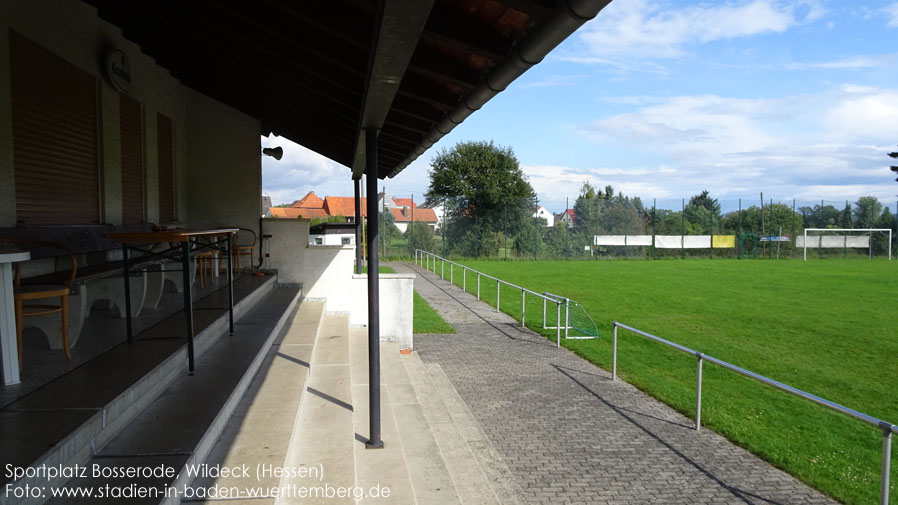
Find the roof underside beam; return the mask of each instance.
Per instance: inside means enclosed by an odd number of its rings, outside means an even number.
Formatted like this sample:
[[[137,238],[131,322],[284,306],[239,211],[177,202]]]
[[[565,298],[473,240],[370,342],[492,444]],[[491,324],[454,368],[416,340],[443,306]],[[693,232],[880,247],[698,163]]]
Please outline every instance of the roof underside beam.
[[[363,172],[366,164],[365,129],[378,129],[382,127],[417,46],[433,6],[433,0],[382,0],[379,12],[379,20],[371,47],[369,67],[358,131],[356,135],[355,155],[352,165],[353,178],[359,178]]]

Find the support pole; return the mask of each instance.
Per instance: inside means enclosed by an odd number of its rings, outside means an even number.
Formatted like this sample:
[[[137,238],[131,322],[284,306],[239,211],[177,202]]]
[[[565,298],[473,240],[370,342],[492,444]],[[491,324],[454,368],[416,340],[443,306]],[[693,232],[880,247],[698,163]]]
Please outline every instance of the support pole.
[[[522,289],[522,309],[521,320],[522,328],[525,327],[525,322],[526,300],[526,291]]]
[[[617,346],[618,328],[617,324],[614,324],[613,331],[613,345],[612,368],[612,379],[613,381],[617,379],[617,375],[616,371],[617,367]]]
[[[883,427],[883,450],[882,463],[881,486],[881,492],[880,505],[889,505],[890,481],[891,440],[891,426],[887,427],[889,428]]]
[[[702,397],[703,355],[701,352],[696,355],[697,359],[697,378],[696,401],[695,424],[695,430],[699,432],[701,425],[701,413]]]
[[[377,204],[376,198],[369,198],[377,193],[378,170],[377,149],[377,129],[366,129],[367,189],[369,197],[367,201],[367,213],[369,221],[367,242],[368,248],[368,308],[369,408],[369,439],[366,444],[366,448],[383,448],[384,444],[381,438],[380,393],[380,362],[379,293],[378,223]]]
[[[561,337],[560,330],[560,312],[561,302],[557,300],[556,305],[556,333],[557,347],[560,348],[560,341]]]
[[[126,319],[126,334],[128,344],[133,343],[132,325],[131,316],[130,283],[129,265],[128,246],[126,242],[122,246],[124,278],[125,307]],[[66,320],[63,324],[67,324]]]
[[[497,297],[496,312],[500,312],[500,298],[501,282],[497,280]]]
[[[356,263],[355,274],[362,274],[362,264],[363,258],[361,241],[361,215],[360,204],[361,200],[360,196],[361,190],[361,179],[353,179],[354,185],[355,229]]]

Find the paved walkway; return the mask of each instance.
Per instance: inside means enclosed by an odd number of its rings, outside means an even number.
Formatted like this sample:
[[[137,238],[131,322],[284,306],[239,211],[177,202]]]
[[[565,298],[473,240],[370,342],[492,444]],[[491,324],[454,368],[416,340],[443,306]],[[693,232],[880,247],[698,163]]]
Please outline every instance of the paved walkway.
[[[622,504],[821,504],[838,503],[732,444],[710,430],[694,431],[690,420],[624,382],[610,380],[610,374],[528,330],[522,330],[514,320],[414,264],[395,266],[397,271],[418,272],[414,287],[459,333],[452,335],[415,335],[415,347],[425,362],[439,362],[516,478],[520,488],[519,502],[529,504],[557,503]]]

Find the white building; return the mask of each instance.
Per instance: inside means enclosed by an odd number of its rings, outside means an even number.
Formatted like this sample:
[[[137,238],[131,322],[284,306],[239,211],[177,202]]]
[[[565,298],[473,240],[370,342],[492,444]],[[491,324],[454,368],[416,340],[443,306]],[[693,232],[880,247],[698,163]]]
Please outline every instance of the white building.
[[[536,211],[532,217],[541,218],[545,220],[548,227],[554,226],[554,215],[542,206],[538,206]]]
[[[322,223],[309,228],[309,245],[326,246],[355,246],[355,224],[351,223]]]

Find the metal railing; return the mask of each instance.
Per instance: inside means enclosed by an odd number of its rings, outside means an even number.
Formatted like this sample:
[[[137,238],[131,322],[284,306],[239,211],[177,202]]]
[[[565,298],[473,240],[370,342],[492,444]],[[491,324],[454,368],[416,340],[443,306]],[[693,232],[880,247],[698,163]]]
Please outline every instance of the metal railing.
[[[891,433],[898,433],[898,426],[889,423],[795,388],[681,345],[631,327],[621,323],[613,321],[612,380],[617,380],[617,337],[619,328],[666,345],[697,358],[696,404],[695,417],[695,429],[699,431],[701,423],[702,363],[707,361],[767,385],[813,402],[880,428],[883,433],[882,465],[880,505],[888,505],[889,499],[889,489],[891,450]]]
[[[437,264],[439,260],[440,276],[445,281],[445,267],[448,263],[450,267],[449,271],[450,283],[454,284],[454,268],[461,268],[463,277],[462,284],[463,291],[467,291],[466,285],[468,271],[476,275],[477,282],[476,295],[480,301],[480,294],[481,278],[486,278],[497,282],[496,312],[500,312],[500,298],[501,288],[503,284],[513,289],[521,291],[521,325],[525,328],[526,304],[526,295],[529,294],[543,300],[543,327],[549,329],[556,329],[556,346],[560,348],[561,336],[561,311],[562,305],[566,305],[565,298],[555,295],[547,296],[487,274],[483,273],[424,250],[416,249],[415,256],[415,264],[423,267],[437,275]],[[556,303],[556,321],[554,327],[546,327],[546,302]]]

